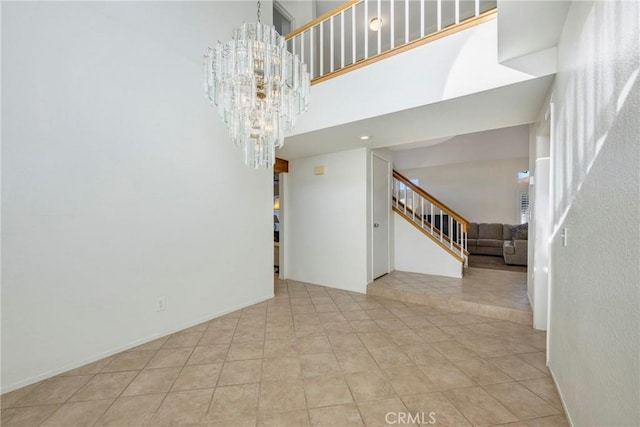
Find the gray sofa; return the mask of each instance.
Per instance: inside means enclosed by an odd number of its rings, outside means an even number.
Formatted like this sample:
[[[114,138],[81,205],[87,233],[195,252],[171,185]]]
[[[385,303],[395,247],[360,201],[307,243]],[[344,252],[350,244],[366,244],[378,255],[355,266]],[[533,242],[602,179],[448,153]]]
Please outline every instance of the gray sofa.
[[[469,223],[469,227],[467,237],[467,247],[470,254],[502,256],[506,264],[519,265],[527,265],[528,228],[527,224],[517,226],[506,224]]]

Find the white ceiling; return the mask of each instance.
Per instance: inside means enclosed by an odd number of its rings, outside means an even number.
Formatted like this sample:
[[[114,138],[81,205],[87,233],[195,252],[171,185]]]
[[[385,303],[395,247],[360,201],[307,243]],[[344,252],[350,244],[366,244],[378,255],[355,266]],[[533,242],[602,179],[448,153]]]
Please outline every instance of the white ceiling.
[[[529,154],[529,125],[521,125],[512,127],[490,130],[457,136],[450,139],[445,143],[419,148],[402,150],[394,153],[394,167],[399,170],[429,167],[480,161],[490,161],[504,159],[527,158]]]
[[[437,138],[405,144],[387,147],[393,151],[408,150],[428,147],[437,145],[450,140],[453,136],[449,136],[447,137]]]
[[[499,17],[498,22],[498,35],[499,61],[502,62],[551,48],[556,47],[572,0],[498,0]]]

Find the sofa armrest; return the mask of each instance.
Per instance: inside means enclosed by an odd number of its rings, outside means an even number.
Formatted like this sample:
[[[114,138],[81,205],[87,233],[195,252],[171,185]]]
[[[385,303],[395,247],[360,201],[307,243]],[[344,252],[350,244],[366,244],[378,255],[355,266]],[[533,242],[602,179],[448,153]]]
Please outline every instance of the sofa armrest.
[[[503,247],[503,255],[505,264],[514,265],[527,265],[528,259],[528,240],[516,240],[514,241],[505,241]]]

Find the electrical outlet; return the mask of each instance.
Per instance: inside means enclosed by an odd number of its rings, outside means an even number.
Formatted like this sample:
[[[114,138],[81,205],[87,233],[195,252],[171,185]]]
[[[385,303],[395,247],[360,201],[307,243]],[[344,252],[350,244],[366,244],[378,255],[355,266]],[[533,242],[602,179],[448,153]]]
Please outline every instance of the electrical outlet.
[[[157,311],[165,311],[166,309],[166,297],[161,297],[157,299],[156,310]]]

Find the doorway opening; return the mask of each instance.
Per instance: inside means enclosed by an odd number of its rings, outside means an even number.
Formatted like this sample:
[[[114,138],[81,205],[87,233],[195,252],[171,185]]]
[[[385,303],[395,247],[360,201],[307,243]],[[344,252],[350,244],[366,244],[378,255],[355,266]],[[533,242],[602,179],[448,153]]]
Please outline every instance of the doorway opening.
[[[274,274],[280,274],[280,239],[281,223],[280,218],[281,214],[280,181],[280,173],[274,170],[273,187],[274,198],[273,209],[274,244]]]
[[[287,176],[288,170],[288,161],[277,157],[273,170],[273,220],[274,242],[274,275],[280,279],[285,279],[287,275],[286,264],[286,249],[285,238],[287,218],[286,213]]]
[[[276,29],[280,35],[284,36],[292,31],[294,22],[293,18],[278,2],[274,1],[273,4],[273,24]]]

